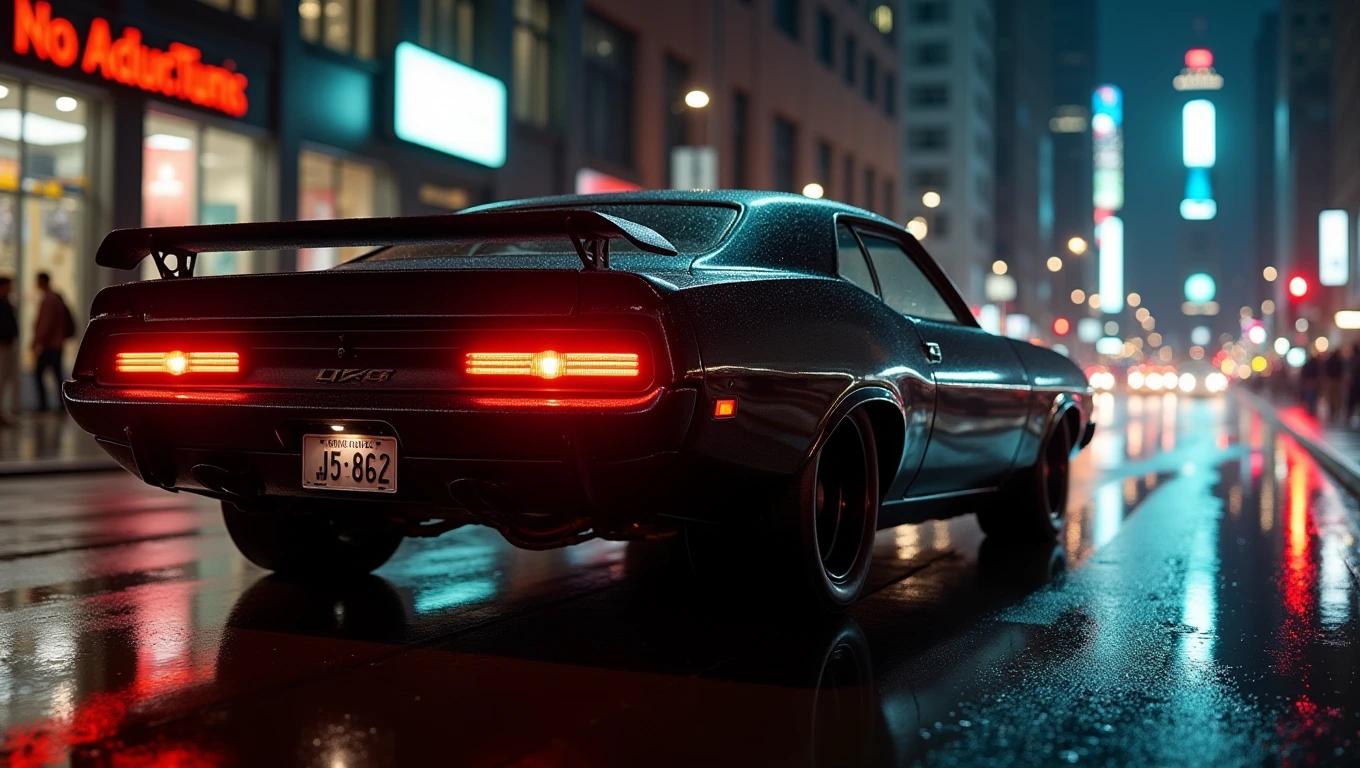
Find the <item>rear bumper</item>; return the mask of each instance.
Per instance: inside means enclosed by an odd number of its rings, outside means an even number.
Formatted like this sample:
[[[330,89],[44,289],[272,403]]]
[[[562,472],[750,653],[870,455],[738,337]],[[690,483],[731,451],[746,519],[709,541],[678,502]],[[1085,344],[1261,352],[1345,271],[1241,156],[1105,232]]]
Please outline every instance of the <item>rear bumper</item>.
[[[470,496],[503,508],[506,513],[536,511],[618,517],[666,511],[666,502],[684,475],[681,450],[695,413],[696,391],[659,389],[635,399],[569,399],[529,401],[426,393],[389,393],[361,396],[352,393],[240,392],[197,392],[112,388],[72,380],[62,388],[69,413],[121,465],[151,484],[216,496],[249,495],[349,500],[430,508],[467,508]],[[398,490],[393,494],[327,491],[302,488],[301,435],[328,429],[334,423],[351,433],[394,435],[398,441]],[[232,478],[225,490],[218,468]]]

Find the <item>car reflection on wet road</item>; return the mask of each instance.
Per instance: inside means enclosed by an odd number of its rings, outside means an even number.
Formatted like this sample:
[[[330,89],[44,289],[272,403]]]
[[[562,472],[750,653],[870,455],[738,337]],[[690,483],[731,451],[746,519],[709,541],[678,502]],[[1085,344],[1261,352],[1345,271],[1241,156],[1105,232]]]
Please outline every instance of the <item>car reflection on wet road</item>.
[[[438,539],[410,541],[378,575],[351,584],[315,586],[268,577],[235,554],[213,502],[155,491],[120,473],[0,482],[0,709],[5,755],[11,765],[449,765],[502,766],[1033,764],[1171,764],[1354,763],[1360,750],[1360,690],[1356,685],[1356,509],[1301,449],[1237,399],[1101,396],[1097,439],[1076,464],[1067,533],[1057,546],[1010,552],[983,539],[972,516],[882,531],[868,596],[843,619],[808,624],[771,614],[757,594],[735,595],[723,611],[701,610],[665,562],[666,548],[597,542],[551,553],[514,550],[487,529],[462,529]]]

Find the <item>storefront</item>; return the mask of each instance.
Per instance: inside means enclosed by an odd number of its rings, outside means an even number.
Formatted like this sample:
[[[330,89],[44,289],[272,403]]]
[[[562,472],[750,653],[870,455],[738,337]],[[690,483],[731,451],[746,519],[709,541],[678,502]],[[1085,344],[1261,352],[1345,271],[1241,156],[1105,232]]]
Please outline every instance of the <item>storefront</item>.
[[[11,299],[19,315],[21,371],[32,370],[31,342],[37,311],[36,275],[46,272],[81,324],[94,293],[109,282],[137,277],[104,271],[93,265],[93,252],[103,234],[114,227],[251,221],[275,216],[266,186],[271,176],[269,94],[273,49],[244,33],[237,40],[180,18],[168,25],[155,0],[147,0],[138,17],[121,18],[99,5],[75,1],[12,0],[12,8],[0,22],[0,247],[0,273],[15,280]],[[213,254],[203,260],[202,273],[254,271],[270,266],[254,255]],[[6,408],[32,405],[35,391],[27,375],[18,392],[0,393]],[[65,363],[71,362],[76,339],[68,345]]]

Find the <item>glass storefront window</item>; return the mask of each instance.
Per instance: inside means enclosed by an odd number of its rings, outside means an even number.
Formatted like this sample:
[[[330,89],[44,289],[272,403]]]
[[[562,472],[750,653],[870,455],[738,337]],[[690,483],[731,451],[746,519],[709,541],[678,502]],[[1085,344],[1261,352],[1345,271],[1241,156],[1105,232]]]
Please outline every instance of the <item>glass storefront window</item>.
[[[374,57],[376,15],[375,0],[299,0],[298,11],[300,17],[302,38],[341,53],[352,54],[360,58],[369,59]]]
[[[246,136],[186,119],[150,111],[145,118],[143,146],[143,225],[148,226],[170,226],[245,222],[258,220],[257,170],[259,157],[257,142]],[[231,274],[254,271],[251,255],[247,253],[204,253],[194,271],[198,275]],[[143,278],[157,277],[155,265],[149,258],[142,265]]]
[[[89,209],[87,172],[90,156],[93,105],[83,96],[29,84],[16,79],[0,78],[0,273],[15,278],[12,300],[16,307],[21,328],[20,343],[25,369],[31,370],[34,362],[29,351],[37,309],[36,275],[42,271],[50,274],[53,289],[63,297],[81,324],[87,307],[86,280],[89,273],[86,216]],[[31,377],[20,377],[26,401],[32,402]]]
[[[469,66],[473,65],[474,41],[475,7],[473,0],[420,0],[420,45],[441,55]]]
[[[299,218],[305,220],[341,218],[358,218],[391,215],[395,208],[392,185],[387,173],[373,165],[341,159],[315,151],[303,150],[299,159]],[[371,247],[302,249],[298,254],[298,270],[325,269],[364,253]]]

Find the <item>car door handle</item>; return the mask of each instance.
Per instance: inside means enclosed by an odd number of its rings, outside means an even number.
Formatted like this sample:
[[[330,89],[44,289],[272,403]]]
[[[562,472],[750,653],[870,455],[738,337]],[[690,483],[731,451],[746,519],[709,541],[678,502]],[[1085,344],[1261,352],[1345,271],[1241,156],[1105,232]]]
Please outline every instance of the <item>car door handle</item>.
[[[940,364],[943,360],[941,348],[939,344],[935,342],[923,342],[923,349],[930,364]]]

